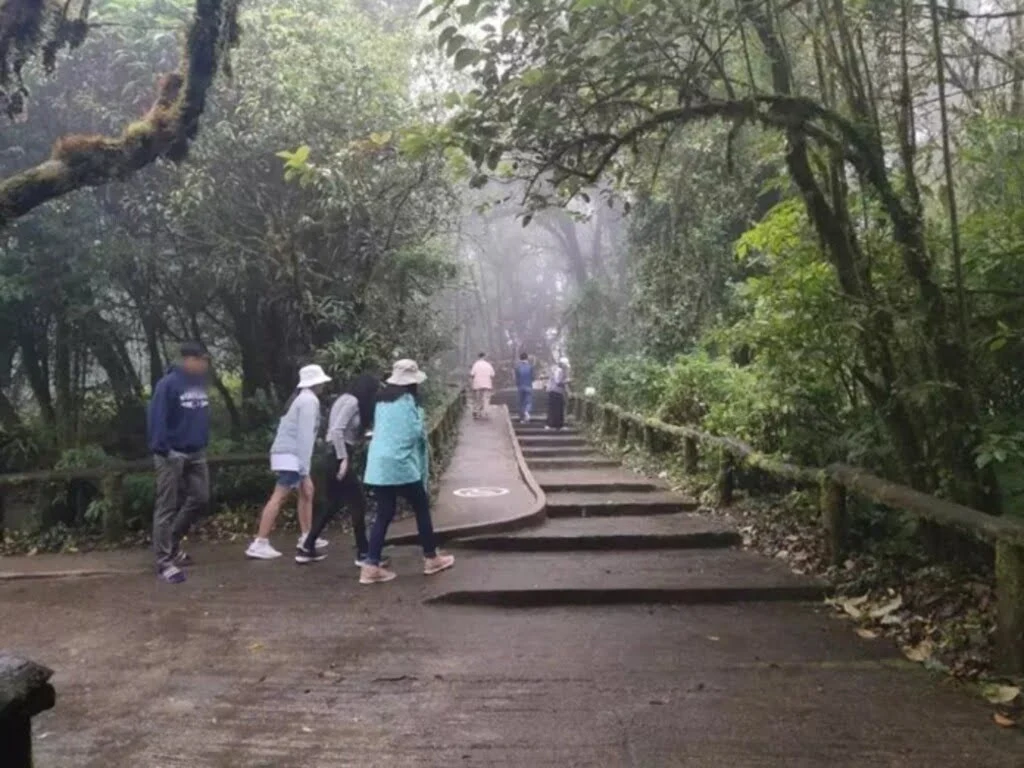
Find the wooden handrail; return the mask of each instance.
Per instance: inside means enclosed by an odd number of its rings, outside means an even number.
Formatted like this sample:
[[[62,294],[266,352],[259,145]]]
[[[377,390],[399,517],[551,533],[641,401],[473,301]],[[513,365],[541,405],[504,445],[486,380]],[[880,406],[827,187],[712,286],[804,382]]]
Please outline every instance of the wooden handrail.
[[[132,461],[117,461],[94,467],[48,470],[0,475],[0,529],[3,521],[3,499],[5,491],[49,483],[66,483],[74,481],[83,481],[95,483],[107,503],[102,522],[104,535],[110,540],[119,540],[123,534],[126,518],[124,491],[124,478],[129,475],[153,472],[153,463],[151,459]],[[428,438],[432,447],[439,447],[449,435],[458,428],[458,423],[465,401],[465,392],[461,388],[448,398],[428,425]],[[231,454],[207,456],[207,463],[212,469],[238,466],[263,466],[270,470],[266,452],[253,454]]]
[[[129,461],[114,461],[91,467],[42,470],[28,472],[0,474],[0,489],[51,482],[67,482],[76,480],[99,481],[106,477],[117,475],[144,474],[153,471],[153,463],[151,458]],[[210,468],[260,465],[268,462],[267,452],[256,453],[211,455],[206,458]],[[461,390],[446,401],[443,407],[431,421],[428,427],[428,435],[441,428],[445,421],[452,406],[463,397]]]
[[[822,524],[833,565],[842,563],[847,549],[849,528],[847,496],[855,495],[879,504],[904,511],[924,521],[945,528],[952,528],[994,545],[997,601],[997,665],[1001,671],[1012,674],[1024,673],[1024,522],[1015,519],[993,516],[879,477],[859,468],[837,463],[824,468],[802,467],[761,453],[741,440],[706,433],[692,427],[675,425],[630,413],[615,405],[598,402],[595,398],[569,394],[569,409],[582,422],[597,422],[604,433],[615,436],[620,445],[629,439],[630,427],[636,427],[643,437],[642,442],[657,454],[674,440],[683,440],[684,462],[687,473],[697,471],[700,445],[711,447],[718,453],[718,484],[720,504],[729,505],[737,479],[737,468],[748,467],[802,486],[820,488],[819,502]],[[668,440],[651,439],[657,435]]]

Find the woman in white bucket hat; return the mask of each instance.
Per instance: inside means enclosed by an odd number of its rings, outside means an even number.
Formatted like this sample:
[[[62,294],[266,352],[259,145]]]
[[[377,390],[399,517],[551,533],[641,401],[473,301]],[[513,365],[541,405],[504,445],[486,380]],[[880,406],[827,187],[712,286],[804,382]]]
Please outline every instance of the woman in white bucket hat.
[[[427,378],[414,360],[404,359],[396,362],[383,390],[379,393],[375,410],[373,436],[368,450],[365,483],[373,488],[376,514],[369,539],[369,552],[360,573],[360,584],[384,583],[395,578],[397,574],[382,565],[382,551],[388,528],[394,516],[399,495],[407,500],[415,512],[418,534],[424,557],[424,574],[432,575],[452,567],[454,556],[439,553],[436,546],[429,505],[429,487],[428,444],[424,416],[418,404],[418,386]]]
[[[281,553],[270,544],[269,536],[273,529],[282,504],[292,491],[298,491],[298,518],[301,532],[297,546],[301,551],[311,527],[314,486],[311,476],[311,463],[320,421],[320,402],[318,397],[324,385],[332,380],[319,365],[307,365],[300,370],[296,391],[290,399],[278,426],[275,438],[270,450],[271,469],[277,476],[275,487],[261,514],[257,536],[245,551],[248,558],[266,560],[280,557]],[[319,540],[315,544],[321,548],[326,547],[327,541]]]

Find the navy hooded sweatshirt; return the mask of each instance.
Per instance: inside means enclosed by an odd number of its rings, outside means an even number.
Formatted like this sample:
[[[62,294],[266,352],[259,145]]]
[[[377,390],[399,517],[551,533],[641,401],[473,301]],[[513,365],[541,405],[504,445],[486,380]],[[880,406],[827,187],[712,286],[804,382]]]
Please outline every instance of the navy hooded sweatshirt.
[[[156,386],[148,410],[149,447],[154,454],[165,455],[171,451],[186,453],[196,453],[205,449],[209,441],[210,410],[205,377],[191,375],[177,367],[172,367]]]

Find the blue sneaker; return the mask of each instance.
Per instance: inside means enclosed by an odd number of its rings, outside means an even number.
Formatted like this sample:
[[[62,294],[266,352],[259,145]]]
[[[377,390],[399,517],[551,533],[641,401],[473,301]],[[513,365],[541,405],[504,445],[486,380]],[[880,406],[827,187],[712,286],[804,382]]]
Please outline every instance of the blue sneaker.
[[[162,569],[158,575],[161,580],[167,583],[174,584],[179,584],[186,581],[186,573],[174,565],[169,565]]]

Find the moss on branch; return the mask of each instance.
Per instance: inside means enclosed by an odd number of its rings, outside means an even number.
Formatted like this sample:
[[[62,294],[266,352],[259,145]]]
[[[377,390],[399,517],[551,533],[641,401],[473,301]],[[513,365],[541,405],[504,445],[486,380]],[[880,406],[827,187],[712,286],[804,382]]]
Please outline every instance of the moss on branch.
[[[228,49],[238,42],[237,8],[239,0],[196,0],[194,17],[189,30],[179,71],[161,76],[154,104],[141,119],[126,126],[120,136],[72,135],[63,137],[55,143],[49,160],[0,182],[0,227],[49,201],[74,190],[125,178],[161,158],[180,161],[186,156],[190,142],[197,134],[207,95],[219,68],[225,67]],[[0,11],[0,32],[4,28]]]

